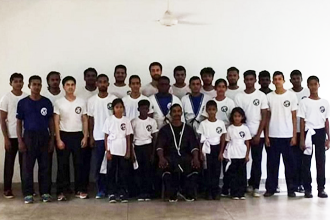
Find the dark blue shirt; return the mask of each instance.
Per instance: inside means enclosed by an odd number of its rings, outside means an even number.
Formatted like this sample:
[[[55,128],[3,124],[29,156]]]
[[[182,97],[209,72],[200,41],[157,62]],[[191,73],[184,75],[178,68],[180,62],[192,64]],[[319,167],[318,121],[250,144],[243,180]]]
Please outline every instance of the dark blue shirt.
[[[197,116],[200,110],[201,106],[202,103],[201,103],[203,95],[203,94],[198,95],[200,96],[195,97],[190,95],[190,98],[192,105],[193,110],[195,115]]]
[[[16,118],[22,120],[24,126],[24,130],[29,131],[47,131],[49,126],[49,120],[53,115],[53,106],[51,102],[48,98],[42,96],[40,100],[35,101],[33,100],[28,96],[18,101]]]
[[[171,94],[164,96],[159,95],[159,93],[155,95],[157,102],[161,110],[165,117],[167,115],[171,106],[172,105],[168,105],[172,103],[172,100],[173,98]]]

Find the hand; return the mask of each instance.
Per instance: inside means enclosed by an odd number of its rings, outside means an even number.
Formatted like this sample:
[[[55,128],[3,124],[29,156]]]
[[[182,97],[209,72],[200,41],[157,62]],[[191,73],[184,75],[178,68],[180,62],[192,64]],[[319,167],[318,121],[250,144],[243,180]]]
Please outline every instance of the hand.
[[[95,141],[94,137],[90,137],[89,141],[89,145],[91,148],[95,147]]]
[[[5,138],[4,140],[5,144],[4,142],[5,147],[4,145],[6,151],[9,151],[11,147],[11,143],[9,139],[10,138]]]
[[[200,162],[197,156],[196,157],[195,156],[191,162],[192,167],[195,169],[199,169],[200,167]]]
[[[327,150],[329,150],[330,146],[330,144],[329,139],[326,139],[325,144],[326,151]]]
[[[254,145],[258,145],[260,142],[260,136],[254,136],[251,141],[251,144]]]
[[[60,150],[64,150],[65,149],[65,145],[63,141],[62,140],[58,140],[57,143],[57,148]]]
[[[300,149],[303,151],[307,150],[306,149],[305,141],[304,141],[300,143]]]
[[[218,157],[218,159],[219,161],[223,161],[224,160],[223,153],[220,153]]]
[[[89,138],[85,137],[81,140],[81,148],[85,148],[87,145],[88,139]]]
[[[48,145],[48,153],[52,153],[54,150],[54,139],[52,138],[50,138]]]
[[[249,162],[249,155],[246,155],[245,160],[246,163]]]
[[[296,139],[296,137],[292,137],[290,142],[290,146],[295,146],[297,142]]]
[[[200,159],[201,161],[205,161],[205,156],[203,152],[201,150],[200,153]]]
[[[112,160],[112,155],[110,151],[106,151],[106,157],[108,161]]]
[[[168,161],[163,157],[162,156],[159,160],[159,168],[164,169],[168,166]]]
[[[26,152],[27,149],[25,144],[23,140],[21,141],[19,141],[19,150],[21,153]]]
[[[133,164],[136,160],[136,157],[134,153],[132,153],[130,158]]]
[[[270,142],[269,137],[265,137],[265,145],[266,147],[270,147]]]
[[[130,151],[127,151],[124,157],[126,159],[130,159],[131,156]]]

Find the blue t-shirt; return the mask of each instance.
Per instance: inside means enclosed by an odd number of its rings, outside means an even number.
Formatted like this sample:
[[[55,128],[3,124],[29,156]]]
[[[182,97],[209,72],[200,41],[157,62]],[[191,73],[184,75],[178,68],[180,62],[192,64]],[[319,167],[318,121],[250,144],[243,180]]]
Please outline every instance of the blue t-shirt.
[[[155,95],[155,96],[159,106],[164,116],[166,116],[168,113],[170,108],[169,103],[172,103],[172,99],[173,99],[172,95],[162,96],[158,94]]]
[[[49,126],[49,120],[53,115],[53,106],[51,102],[48,98],[42,96],[41,99],[40,99],[36,101],[32,100],[28,95],[27,97],[22,99],[18,102],[16,118],[23,121],[24,129],[26,131],[47,131]]]
[[[199,113],[201,106],[202,103],[201,103],[203,95],[203,94],[198,95],[200,96],[195,97],[190,95],[190,97],[189,95],[191,101],[194,113],[196,116]]]

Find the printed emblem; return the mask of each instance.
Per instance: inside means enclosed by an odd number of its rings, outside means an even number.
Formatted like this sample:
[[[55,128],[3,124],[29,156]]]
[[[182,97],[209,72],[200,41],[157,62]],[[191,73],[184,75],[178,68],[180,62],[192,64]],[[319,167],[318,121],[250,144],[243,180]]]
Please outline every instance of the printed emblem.
[[[126,127],[125,123],[122,123],[120,127],[122,128],[120,129],[124,131],[126,128]]]
[[[307,96],[304,96],[300,99],[304,99],[308,97]]]
[[[130,95],[131,93],[130,89],[128,92],[127,90],[127,95]]]
[[[76,107],[75,109],[75,113],[78,114],[80,114],[82,110],[82,108],[80,107]]]
[[[320,112],[323,113],[325,112],[325,107],[323,106],[320,107]]]
[[[47,114],[47,107],[46,109],[45,107],[41,109],[41,115],[46,116]]]
[[[222,112],[227,112],[228,111],[228,107],[226,106],[222,106],[221,109]]]
[[[108,103],[107,106],[108,111],[109,110],[113,110],[112,105],[112,103]]]
[[[151,132],[152,128],[152,126],[151,125],[147,125],[146,128],[148,132]]]
[[[241,137],[242,138],[246,137],[245,136],[245,133],[242,131],[240,131],[239,134]]]
[[[170,109],[172,105],[171,101],[170,103],[167,104],[167,108]]]
[[[217,127],[216,130],[216,131],[219,135],[222,131],[222,128],[221,127]]]
[[[253,99],[253,103],[255,106],[259,106],[260,102],[260,100],[259,99],[255,99],[254,101]]]
[[[286,102],[285,100],[283,104],[285,107],[289,107],[290,105],[290,101],[286,100]]]

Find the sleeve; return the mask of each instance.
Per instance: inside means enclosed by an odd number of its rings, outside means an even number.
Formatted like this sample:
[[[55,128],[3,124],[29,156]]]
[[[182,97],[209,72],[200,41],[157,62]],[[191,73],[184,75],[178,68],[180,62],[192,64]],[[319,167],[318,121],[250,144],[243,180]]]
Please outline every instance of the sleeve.
[[[0,110],[5,111],[3,112],[8,112],[8,99],[6,95],[4,96],[3,96],[0,102]]]
[[[227,132],[227,130],[225,125],[223,121],[221,121],[222,125],[222,134],[228,133]]]
[[[231,139],[230,134],[230,129],[231,131],[230,127],[228,127],[226,135],[226,140],[228,143]]]
[[[305,104],[304,104],[305,102],[306,101],[302,100],[299,105],[298,108],[297,117],[304,118],[306,117],[306,113]]]
[[[199,146],[197,139],[192,127],[191,127],[187,125],[185,125],[187,130],[188,140],[189,148],[191,152],[196,151],[194,150],[199,150],[198,146]]]
[[[16,118],[20,120],[24,120],[24,114],[23,103],[21,99],[18,103],[17,107]]]
[[[246,125],[245,127],[246,133],[245,131],[246,134],[244,140],[251,140],[252,139],[250,131],[248,127]]]
[[[56,102],[55,100],[54,109],[54,113],[58,115],[60,115],[59,102],[59,100],[57,100]]]
[[[268,106],[268,111],[271,111],[271,98],[270,94],[272,93],[270,93],[266,95]]]
[[[156,145],[156,149],[157,151],[162,149],[163,151],[164,149],[168,143],[168,138],[166,134],[166,126],[165,126],[161,128],[158,134]]]
[[[158,131],[156,119],[155,121],[153,118],[152,123],[152,134],[159,132]]]
[[[93,117],[94,117],[94,111],[93,98],[89,98],[91,99],[88,99],[87,108],[87,115]]]
[[[126,136],[129,135],[133,134],[133,131],[132,126],[128,118],[127,117],[126,128]]]
[[[109,131],[110,123],[109,119],[106,119],[105,123],[104,123],[102,131],[103,131],[103,133],[107,134],[111,133]]]
[[[261,109],[268,109],[269,108],[267,98],[265,94],[262,94],[261,103]]]
[[[291,111],[296,111],[298,108],[298,100],[296,95],[292,92],[292,100]]]

